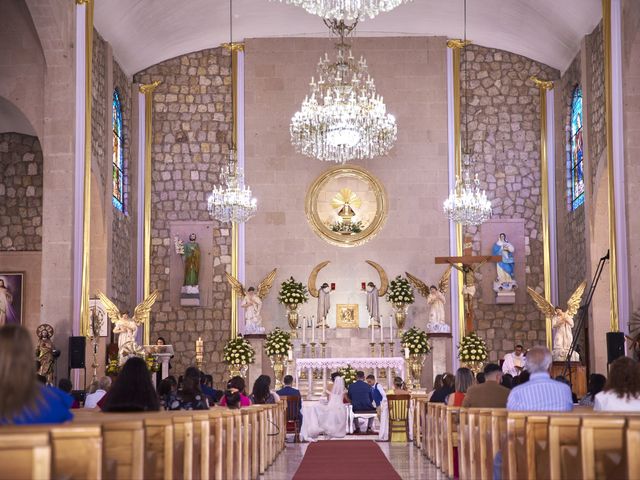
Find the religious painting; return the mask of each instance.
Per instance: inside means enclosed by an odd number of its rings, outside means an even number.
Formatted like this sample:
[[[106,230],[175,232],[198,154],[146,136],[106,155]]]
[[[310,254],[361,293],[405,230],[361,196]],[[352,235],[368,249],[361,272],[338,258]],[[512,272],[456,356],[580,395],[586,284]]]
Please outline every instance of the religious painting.
[[[109,330],[109,321],[106,309],[100,299],[96,298],[91,298],[89,302],[90,316],[90,331],[91,336],[107,337]]]
[[[23,312],[23,297],[24,273],[4,273],[0,272],[0,326],[7,324],[21,324]]]
[[[358,304],[338,304],[336,307],[336,328],[359,328],[359,308]]]
[[[350,247],[361,245],[373,238],[381,229],[386,220],[388,209],[388,202],[385,190],[380,181],[363,168],[355,166],[339,166],[330,169],[319,176],[310,187],[307,193],[305,211],[309,224],[318,236],[332,245]]]

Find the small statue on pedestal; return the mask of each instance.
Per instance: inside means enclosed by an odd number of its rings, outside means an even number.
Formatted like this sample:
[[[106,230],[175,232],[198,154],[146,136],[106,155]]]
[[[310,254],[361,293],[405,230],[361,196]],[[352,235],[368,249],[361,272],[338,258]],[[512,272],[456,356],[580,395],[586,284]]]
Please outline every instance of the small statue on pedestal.
[[[451,265],[445,271],[439,281],[437,286],[433,284],[429,287],[422,281],[413,275],[405,271],[405,273],[409,281],[427,301],[429,308],[429,317],[426,329],[426,333],[450,333],[451,329],[449,325],[445,323],[445,312],[446,294],[448,290],[451,273]]]
[[[501,304],[506,304],[515,303],[515,291],[517,288],[517,283],[515,279],[514,258],[515,247],[508,241],[505,233],[500,233],[498,240],[493,246],[492,251],[492,255],[503,257],[500,261],[496,263],[496,271],[497,275],[493,285],[493,289],[497,294],[496,303]]]
[[[54,364],[54,347],[52,341],[54,330],[52,326],[48,324],[42,324],[36,329],[36,334],[39,340],[36,349],[36,354],[39,364],[38,374],[44,376],[47,380],[47,384],[53,384]]]
[[[184,278],[183,285],[181,289],[181,297],[180,304],[183,306],[200,306],[199,285],[200,249],[199,245],[196,241],[196,234],[192,232],[189,236],[189,241],[185,243],[176,236],[174,240],[176,253],[182,256],[184,263]]]
[[[265,329],[262,323],[261,311],[262,305],[262,301],[268,293],[272,285],[276,275],[277,269],[273,269],[259,284],[257,290],[253,287],[249,287],[247,291],[239,280],[225,272],[226,277],[233,289],[242,299],[241,305],[244,310],[245,329],[243,334],[265,334]]]

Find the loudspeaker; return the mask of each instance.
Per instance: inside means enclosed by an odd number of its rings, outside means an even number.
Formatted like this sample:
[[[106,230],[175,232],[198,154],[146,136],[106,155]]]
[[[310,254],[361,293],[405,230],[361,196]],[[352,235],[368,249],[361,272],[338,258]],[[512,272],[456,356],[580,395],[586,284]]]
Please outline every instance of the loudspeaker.
[[[81,368],[85,368],[85,355],[86,337],[82,336],[73,336],[69,338],[69,368],[72,369]]]
[[[612,363],[616,359],[625,355],[625,337],[623,332],[606,332],[607,346],[608,364]]]

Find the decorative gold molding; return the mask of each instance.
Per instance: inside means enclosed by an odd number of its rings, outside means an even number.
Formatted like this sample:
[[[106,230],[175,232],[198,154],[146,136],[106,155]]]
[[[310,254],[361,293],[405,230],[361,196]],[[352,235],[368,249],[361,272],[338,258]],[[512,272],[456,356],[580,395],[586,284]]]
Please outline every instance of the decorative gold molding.
[[[231,70],[232,80],[231,84],[232,92],[232,116],[233,120],[232,129],[232,145],[237,148],[238,114],[238,97],[239,93],[237,88],[238,80],[238,55],[244,48],[243,44],[232,43],[230,44],[222,44],[223,48],[229,49],[231,53]],[[231,273],[234,278],[238,278],[239,274],[239,230],[240,226],[233,222],[231,226]],[[231,319],[230,334],[232,339],[238,337],[238,316],[239,310],[238,306],[239,300],[236,290],[232,289],[231,294]]]
[[[90,320],[90,244],[91,200],[91,175],[92,153],[92,70],[93,16],[94,5],[92,0],[86,0],[82,3],[86,4],[85,25],[85,122],[84,153],[83,204],[83,238],[80,311],[80,327],[81,335],[89,336]]]
[[[87,5],[91,3],[92,5],[93,1],[94,0],[76,0],[76,4],[79,5]]]
[[[155,90],[161,83],[161,81],[155,81],[149,84],[143,84],[139,85],[139,92],[145,95],[145,158],[143,159],[145,167],[144,189],[143,246],[143,298],[147,298],[150,292],[151,250],[151,195],[152,173],[152,142],[153,132],[152,128],[153,106],[153,94]],[[150,329],[149,316],[146,316],[144,324],[143,341],[145,345],[150,345]]]
[[[614,193],[615,185],[613,158],[612,99],[611,45],[611,0],[602,0],[603,26],[604,54],[605,100],[606,149],[608,180],[608,199],[610,266],[610,331],[615,332],[619,330],[617,267],[617,242],[615,197]]]
[[[244,51],[244,47],[245,47],[244,43],[240,42],[235,42],[231,43],[222,43],[220,46],[223,48],[232,52]]]
[[[534,76],[529,77],[539,89],[540,111],[540,143],[541,173],[542,212],[543,254],[543,269],[544,291],[545,299],[551,304],[551,259],[549,198],[548,171],[547,123],[547,112],[546,91],[553,89],[553,82],[542,80]],[[548,348],[552,350],[552,324],[551,317],[547,316],[545,320],[546,343]]]
[[[460,83],[461,63],[461,50],[472,42],[458,39],[452,39],[447,41],[447,47],[452,49],[453,61],[453,104],[454,118],[453,122],[454,126],[454,171],[456,178],[460,178],[462,173],[461,123],[461,87]],[[464,284],[463,273],[457,270],[458,300],[458,332],[459,336],[458,341],[464,336],[466,328],[464,307],[465,303],[462,289]],[[463,256],[463,229],[461,224],[455,224],[456,250],[456,256]]]

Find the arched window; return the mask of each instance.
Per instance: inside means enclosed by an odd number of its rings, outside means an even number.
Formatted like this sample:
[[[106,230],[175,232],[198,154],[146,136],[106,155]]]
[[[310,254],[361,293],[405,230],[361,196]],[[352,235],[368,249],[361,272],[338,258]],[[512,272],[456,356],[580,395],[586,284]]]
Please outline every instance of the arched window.
[[[113,136],[113,206],[124,213],[124,141],[123,132],[122,111],[119,92],[117,88],[113,92],[112,120]]]
[[[572,94],[570,120],[570,157],[569,162],[571,186],[570,196],[571,202],[571,209],[575,210],[584,203],[584,193],[585,189],[583,163],[583,123],[582,92],[581,88],[578,84],[574,89]]]

